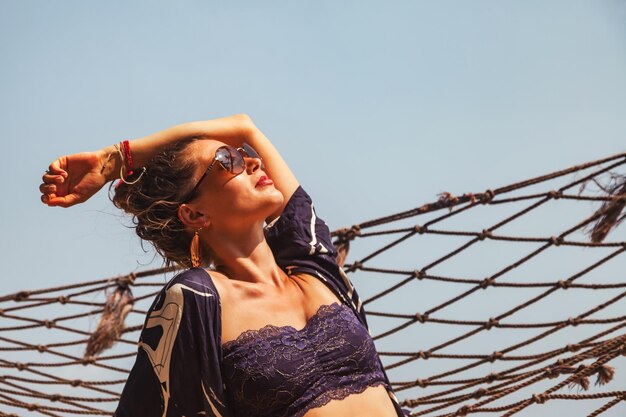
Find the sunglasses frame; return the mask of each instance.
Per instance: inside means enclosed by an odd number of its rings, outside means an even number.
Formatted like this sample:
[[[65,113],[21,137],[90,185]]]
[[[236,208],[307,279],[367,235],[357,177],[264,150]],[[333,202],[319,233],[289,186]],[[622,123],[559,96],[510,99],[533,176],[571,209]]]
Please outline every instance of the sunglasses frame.
[[[241,158],[243,162],[241,171],[235,173],[232,169],[236,164],[232,164],[231,170],[227,168],[222,161],[218,159],[218,152],[222,149],[234,148],[233,146],[227,145],[220,146],[216,151],[212,161],[194,187],[189,193],[187,197],[183,200],[183,204],[191,200],[201,183],[212,169],[216,162],[219,162],[224,169],[232,174],[237,175],[241,174],[245,169],[246,164],[244,159],[245,157],[252,158],[257,158],[261,160],[261,168],[264,169],[264,165],[260,156],[250,145],[243,141],[242,147],[236,148],[237,153]]]

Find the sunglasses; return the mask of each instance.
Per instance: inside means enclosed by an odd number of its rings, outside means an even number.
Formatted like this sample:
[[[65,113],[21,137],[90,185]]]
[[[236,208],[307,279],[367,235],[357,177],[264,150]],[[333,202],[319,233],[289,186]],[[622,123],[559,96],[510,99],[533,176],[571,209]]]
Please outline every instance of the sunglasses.
[[[194,195],[197,189],[203,180],[208,174],[216,163],[219,163],[227,171],[234,175],[240,175],[245,169],[246,165],[244,157],[253,158],[257,158],[261,160],[261,169],[265,169],[262,159],[256,151],[251,146],[244,142],[241,148],[236,148],[229,145],[222,146],[218,148],[212,161],[205,172],[188,195],[183,201],[184,204],[189,201]]]

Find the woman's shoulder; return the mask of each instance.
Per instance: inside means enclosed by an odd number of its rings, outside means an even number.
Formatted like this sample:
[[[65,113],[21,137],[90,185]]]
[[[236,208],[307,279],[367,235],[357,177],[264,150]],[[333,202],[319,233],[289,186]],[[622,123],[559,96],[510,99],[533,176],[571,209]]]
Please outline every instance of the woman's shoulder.
[[[178,290],[186,289],[199,294],[210,294],[219,298],[220,294],[219,288],[223,287],[223,284],[220,284],[221,278],[217,274],[212,271],[208,271],[202,268],[190,268],[178,273],[169,280],[165,287],[165,291],[169,291],[176,288]]]

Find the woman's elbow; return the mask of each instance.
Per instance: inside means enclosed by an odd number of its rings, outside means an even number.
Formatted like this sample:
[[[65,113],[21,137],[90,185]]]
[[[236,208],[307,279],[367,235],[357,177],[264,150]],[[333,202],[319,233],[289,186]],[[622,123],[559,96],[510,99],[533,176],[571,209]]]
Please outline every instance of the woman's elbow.
[[[256,127],[250,116],[244,113],[240,113],[232,116],[233,119],[244,134],[249,134],[256,130]]]

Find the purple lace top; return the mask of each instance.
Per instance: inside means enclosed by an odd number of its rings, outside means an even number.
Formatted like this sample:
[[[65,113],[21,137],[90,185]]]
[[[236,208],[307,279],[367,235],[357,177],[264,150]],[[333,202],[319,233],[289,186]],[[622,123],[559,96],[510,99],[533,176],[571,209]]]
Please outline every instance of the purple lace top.
[[[226,342],[223,346],[223,374],[226,385],[226,394],[237,416],[281,416],[299,417],[305,414],[309,409],[322,406],[334,399],[342,399],[353,393],[361,392],[370,386],[383,384],[389,389],[380,365],[372,338],[351,309],[345,305],[336,303],[321,305],[317,312],[308,321],[303,329],[298,330],[291,326],[276,326],[269,324],[258,330],[247,330],[234,340]]]

